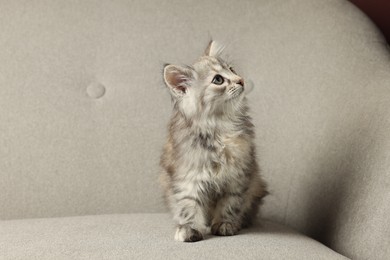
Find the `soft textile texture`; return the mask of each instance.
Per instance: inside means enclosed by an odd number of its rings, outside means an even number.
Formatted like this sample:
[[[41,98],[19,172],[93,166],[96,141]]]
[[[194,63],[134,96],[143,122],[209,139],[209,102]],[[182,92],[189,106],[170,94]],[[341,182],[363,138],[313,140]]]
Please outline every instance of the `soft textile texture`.
[[[0,223],[0,259],[7,259],[160,259],[257,259],[335,259],[347,259],[318,242],[282,226],[271,222],[265,222],[261,225],[244,231],[239,235],[232,237],[207,237],[205,241],[194,243],[181,243],[173,240],[174,229],[171,223],[171,218],[166,214],[132,214],[128,215],[111,215],[76,217],[44,219],[33,219],[6,221]]]
[[[157,183],[159,153],[166,133],[165,128],[171,108],[168,94],[163,86],[161,73],[164,62],[190,63],[201,54],[210,36],[228,43],[237,69],[256,86],[248,98],[256,127],[259,161],[271,192],[265,202],[263,215],[296,228],[316,238],[340,252],[353,258],[390,258],[390,175],[390,58],[384,40],[365,16],[347,1],[329,0],[195,1],[124,1],[0,0],[0,219],[134,212],[164,212]]]

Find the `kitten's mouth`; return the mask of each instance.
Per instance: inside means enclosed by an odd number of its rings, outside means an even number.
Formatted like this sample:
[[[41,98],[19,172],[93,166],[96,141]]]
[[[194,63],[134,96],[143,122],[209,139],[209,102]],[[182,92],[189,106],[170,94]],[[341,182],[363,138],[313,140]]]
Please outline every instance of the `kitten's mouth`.
[[[244,91],[244,86],[240,86],[242,85],[238,86],[237,86],[231,89],[231,91],[229,91],[230,93],[231,98],[235,98],[241,95]]]

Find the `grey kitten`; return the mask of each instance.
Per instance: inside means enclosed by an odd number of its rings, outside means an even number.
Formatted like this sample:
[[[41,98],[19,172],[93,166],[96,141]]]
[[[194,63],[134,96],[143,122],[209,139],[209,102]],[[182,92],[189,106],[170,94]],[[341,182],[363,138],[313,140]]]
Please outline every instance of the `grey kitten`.
[[[244,93],[245,84],[243,79],[220,56],[221,49],[215,42],[211,41],[202,57],[191,66],[165,65],[164,70],[164,81],[170,91],[174,105],[169,127],[169,134],[161,158],[160,164],[163,169],[161,177],[161,183],[164,190],[164,194],[177,224],[175,239],[180,241],[191,242],[202,240],[205,233],[211,229],[213,235],[228,236],[237,234],[241,228],[249,226],[255,218],[263,198],[267,194],[266,185],[260,176],[255,152],[253,123],[247,114],[248,110]]]

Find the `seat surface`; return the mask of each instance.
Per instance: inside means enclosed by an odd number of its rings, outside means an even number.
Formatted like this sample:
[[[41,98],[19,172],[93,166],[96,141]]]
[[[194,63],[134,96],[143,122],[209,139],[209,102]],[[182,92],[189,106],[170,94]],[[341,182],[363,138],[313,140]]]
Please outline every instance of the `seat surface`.
[[[0,259],[7,259],[144,259],[347,259],[316,241],[287,228],[269,221],[265,221],[249,229],[243,230],[239,235],[231,237],[221,237],[207,236],[205,240],[195,243],[186,243],[173,241],[174,229],[173,223],[168,214],[129,214],[125,215],[104,215],[60,218],[14,220],[0,222]]]

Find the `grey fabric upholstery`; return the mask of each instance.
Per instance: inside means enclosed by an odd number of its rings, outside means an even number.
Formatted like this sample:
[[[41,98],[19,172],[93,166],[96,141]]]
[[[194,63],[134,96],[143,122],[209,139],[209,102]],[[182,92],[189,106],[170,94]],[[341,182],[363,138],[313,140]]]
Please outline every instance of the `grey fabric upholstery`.
[[[60,0],[12,1],[0,0],[0,219],[8,219],[122,213],[154,213],[166,211],[161,199],[157,182],[159,153],[166,134],[166,124],[171,110],[169,97],[161,82],[161,69],[165,62],[190,63],[201,54],[211,35],[229,46],[227,50],[235,61],[236,69],[256,85],[249,98],[256,129],[259,161],[271,191],[262,210],[263,217],[292,227],[320,241],[343,255],[356,259],[390,259],[390,175],[390,60],[386,43],[373,25],[360,11],[347,1],[333,0],[190,1]]]
[[[253,228],[243,231],[240,235],[232,237],[208,237],[203,241],[191,244],[174,241],[173,237],[174,231],[171,219],[167,214],[131,214],[127,215],[110,215],[75,217],[42,219],[11,220],[0,223],[2,236],[0,236],[0,247],[4,259],[159,259],[250,259],[298,259],[347,259],[318,242],[292,230],[271,222],[265,222]]]

